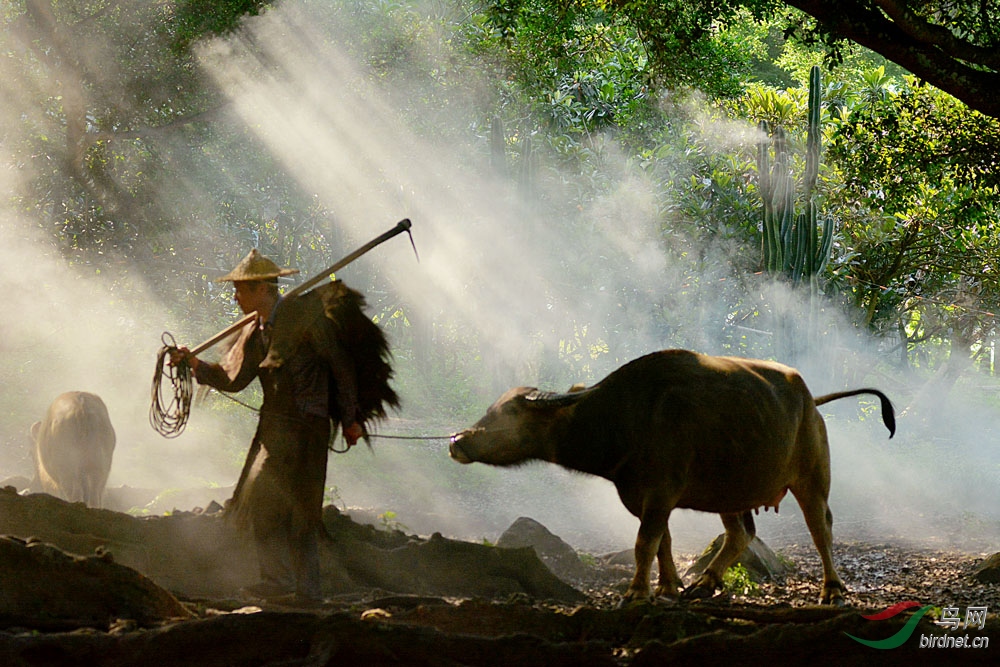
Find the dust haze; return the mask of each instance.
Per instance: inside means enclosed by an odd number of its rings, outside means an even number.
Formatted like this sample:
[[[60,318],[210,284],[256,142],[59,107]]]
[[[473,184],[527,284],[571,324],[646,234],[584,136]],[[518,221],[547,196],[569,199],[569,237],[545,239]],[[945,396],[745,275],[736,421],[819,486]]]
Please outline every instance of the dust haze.
[[[421,358],[440,358],[418,348],[395,360],[404,409],[380,427],[383,434],[429,436],[426,440],[375,439],[372,454],[361,448],[331,458],[328,478],[333,503],[389,516],[410,531],[492,541],[519,516],[531,516],[581,550],[608,551],[632,547],[638,522],[621,506],[611,483],[538,463],[511,470],[450,462],[445,436],[470,424],[509,385],[529,385],[560,391],[575,382],[593,383],[628,360],[660,348],[686,347],[713,354],[767,349],[770,320],[733,318],[734,313],[775,308],[809,326],[824,354],[797,361],[815,394],[862,386],[879,386],[903,409],[915,392],[915,378],[873,374],[876,359],[889,353],[875,341],[860,339],[831,306],[818,313],[796,312],[798,299],[770,286],[726,275],[725,248],[679,249],[665,239],[651,186],[615,152],[612,141],[594,140],[605,161],[622,161],[620,183],[585,211],[559,209],[560,192],[548,191],[545,208],[490,173],[487,143],[453,146],[434,141],[415,129],[421,119],[405,112],[409,90],[384,90],[336,47],[335,29],[305,3],[289,2],[248,22],[239,36],[202,45],[200,64],[226,92],[234,112],[285,169],[330,212],[344,254],[405,218],[411,218],[420,261],[400,236],[337,275],[365,293],[374,274],[411,325],[447,327],[482,359],[466,405],[454,405],[430,382]],[[7,313],[0,327],[3,377],[0,476],[31,473],[25,442],[29,425],[62,390],[90,390],[105,398],[119,439],[109,485],[148,487],[228,486],[235,481],[256,417],[238,406],[221,412],[196,407],[184,435],[164,440],[148,424],[150,382],[163,331],[202,336],[135,280],[131,290],[112,289],[96,267],[70,267],[39,234],[37,222],[0,210],[5,242],[0,254],[0,272]],[[827,407],[833,464],[834,539],[889,537],[944,547],[974,533],[984,546],[998,542],[999,415],[958,390],[936,413],[904,417],[893,441],[866,401],[845,400]],[[681,511],[670,520],[676,551],[698,551],[722,529],[717,517]],[[766,542],[808,542],[808,533],[791,497],[779,513],[758,516],[758,533]],[[433,62],[437,49],[433,34],[413,56]],[[6,169],[5,191],[18,187],[14,170]],[[328,265],[339,257],[315,257],[315,266]]]

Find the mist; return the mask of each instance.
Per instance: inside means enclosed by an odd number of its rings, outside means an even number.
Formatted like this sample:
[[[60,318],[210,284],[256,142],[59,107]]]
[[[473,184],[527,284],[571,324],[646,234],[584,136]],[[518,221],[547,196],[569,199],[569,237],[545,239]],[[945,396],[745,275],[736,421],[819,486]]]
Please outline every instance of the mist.
[[[621,182],[585,211],[540,207],[487,169],[488,147],[443,145],[418,130],[419,118],[406,114],[408,90],[385,90],[366,78],[367,69],[338,50],[325,16],[312,14],[308,3],[289,2],[247,22],[240,34],[204,44],[199,63],[225,92],[235,114],[291,176],[330,212],[345,254],[405,218],[411,219],[420,262],[401,236],[337,274],[350,286],[368,293],[372,275],[389,288],[412,326],[444,321],[458,330],[483,357],[482,376],[471,379],[470,408],[449,404],[425,378],[424,349],[395,359],[404,408],[381,426],[380,433],[430,437],[424,441],[375,438],[371,453],[360,447],[330,458],[331,501],[342,507],[394,513],[394,520],[411,531],[493,541],[519,516],[531,516],[579,549],[600,552],[631,548],[639,522],[623,508],[611,483],[541,463],[508,470],[455,464],[447,457],[447,435],[469,425],[507,386],[526,385],[561,391],[576,381],[591,384],[627,361],[662,348],[687,347],[708,353],[740,353],[731,347],[733,303],[757,304],[812,327],[823,353],[796,361],[814,394],[868,385],[881,388],[903,408],[920,379],[875,374],[876,360],[886,353],[876,341],[862,339],[833,306],[810,314],[780,287],[726,276],[725,248],[678,253],[664,238],[652,188],[608,143],[596,140],[604,161],[622,161]],[[234,484],[257,418],[250,410],[195,407],[186,432],[174,439],[161,438],[148,424],[150,382],[163,331],[177,332],[188,345],[204,333],[181,320],[137,277],[131,290],[114,289],[95,267],[73,268],[41,238],[37,223],[0,210],[5,242],[0,258],[0,277],[9,313],[1,325],[5,377],[17,378],[5,391],[0,474],[30,474],[24,443],[28,428],[58,393],[69,390],[95,391],[106,401],[119,438],[109,485],[163,488]],[[1000,536],[998,428],[1000,417],[958,389],[936,414],[903,418],[892,441],[865,400],[824,405],[831,442],[834,539],[896,539],[946,548],[975,534],[974,549],[995,547]],[[676,551],[699,551],[722,529],[718,517],[679,510],[670,521]],[[758,535],[768,543],[807,542],[809,536],[793,499],[787,498],[778,513],[758,516]],[[565,341],[578,340],[585,361],[567,365]],[[746,336],[766,340],[768,321],[745,323]],[[432,61],[437,51],[432,35],[415,56]],[[469,169],[470,151],[481,150],[482,170]],[[331,257],[315,259],[317,267],[333,263]]]

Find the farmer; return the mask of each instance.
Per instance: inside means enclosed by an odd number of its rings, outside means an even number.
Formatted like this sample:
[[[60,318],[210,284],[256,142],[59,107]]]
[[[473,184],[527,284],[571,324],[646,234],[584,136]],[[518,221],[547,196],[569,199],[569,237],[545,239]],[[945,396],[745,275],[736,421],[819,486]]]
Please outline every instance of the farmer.
[[[322,508],[326,476],[328,445],[332,435],[331,414],[338,415],[348,447],[365,435],[365,414],[358,404],[357,367],[350,355],[330,336],[316,335],[314,331],[301,327],[279,366],[265,363],[272,340],[272,316],[279,303],[278,277],[299,273],[297,269],[281,268],[254,249],[230,272],[215,282],[233,282],[236,302],[245,314],[256,312],[258,318],[245,326],[219,364],[200,360],[184,347],[171,351],[171,364],[187,361],[197,382],[225,392],[240,391],[258,377],[264,393],[257,429],[232,498],[225,509],[240,528],[249,528],[255,541],[260,569],[260,582],[243,590],[250,597],[307,606],[322,602],[319,551],[319,539],[323,535]]]

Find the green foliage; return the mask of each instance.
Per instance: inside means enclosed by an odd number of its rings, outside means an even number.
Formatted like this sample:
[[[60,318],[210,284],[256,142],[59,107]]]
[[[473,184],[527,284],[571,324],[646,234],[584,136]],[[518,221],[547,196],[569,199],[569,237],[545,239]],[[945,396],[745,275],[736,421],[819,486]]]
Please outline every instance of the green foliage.
[[[255,16],[274,4],[276,0],[176,0],[174,31],[174,48],[179,51],[187,50],[192,43],[206,36],[215,35],[226,35],[238,29],[242,21],[248,16]]]
[[[593,378],[594,374],[590,363],[611,352],[608,344],[603,338],[588,336],[589,326],[573,322],[573,336],[559,340],[558,358],[570,368],[569,377]]]
[[[835,276],[844,281],[848,275],[854,287],[851,293],[870,327],[885,331],[903,332],[908,346],[942,337],[968,352],[975,342],[987,339],[996,328],[991,311],[1000,293],[995,270],[999,247],[996,233],[998,177],[990,165],[1000,138],[1000,121],[970,111],[951,97],[910,79],[898,88],[881,85],[882,78],[877,71],[867,80],[874,85],[839,118],[827,154],[843,171],[845,185],[840,195],[846,249],[834,264]]]
[[[740,563],[736,564],[728,568],[723,575],[722,585],[724,590],[734,595],[747,596],[756,596],[760,595],[760,586],[751,577],[749,572],[744,565]]]
[[[744,98],[740,102],[739,113],[744,114],[749,118],[766,124],[767,130],[788,132],[802,125],[802,110],[805,105],[806,97],[800,89],[792,89],[778,90],[759,84],[751,84],[747,88]]]
[[[716,38],[730,26],[750,23],[770,15],[784,3],[765,0],[735,3],[716,0],[670,1],[654,0],[612,0],[609,5],[632,21],[654,63],[653,72],[659,83],[666,87],[697,87],[715,97],[734,97],[742,91],[742,82],[751,68],[751,59],[743,44],[734,40]]]
[[[507,128],[506,139],[512,143],[531,135],[537,126],[546,128],[542,138],[547,139],[558,160],[574,155],[575,144],[602,129],[627,127],[631,121],[648,117],[648,63],[643,45],[628,22],[614,17],[595,4],[552,7],[547,1],[491,4],[483,17],[464,29],[467,48],[478,57],[484,57],[497,67],[497,81],[504,81],[494,112]]]
[[[17,105],[5,105],[3,144],[23,174],[23,185],[11,200],[26,215],[36,216],[41,230],[71,262],[83,266],[95,263],[123,290],[132,287],[129,272],[135,265],[161,269],[160,279],[150,281],[150,288],[165,291],[164,300],[177,305],[178,316],[192,323],[192,338],[219,330],[235,311],[231,292],[192,273],[190,266],[227,266],[256,244],[270,255],[309,271],[299,249],[314,248],[321,253],[339,240],[316,222],[326,217],[273,158],[239,124],[220,118],[218,90],[204,77],[187,48],[198,36],[236,26],[240,17],[266,3],[137,3],[108,5],[96,0],[79,0],[62,3],[38,3],[39,8],[51,8],[50,22],[31,12],[11,10],[0,36],[6,90],[17,91]]]
[[[746,334],[762,307],[745,293],[758,266],[750,249],[760,243],[760,188],[755,181],[753,126],[760,121],[783,140],[779,170],[769,184],[803,194],[784,228],[771,219],[771,239],[784,247],[777,266],[794,279],[820,275],[829,256],[828,287],[863,314],[858,322],[891,337],[901,331],[914,363],[932,366],[950,353],[952,340],[987,362],[998,299],[997,123],[933,89],[902,78],[900,68],[862,49],[847,50],[821,90],[828,111],[820,130],[804,84],[808,72],[823,59],[820,51],[783,35],[786,23],[803,17],[779,2],[528,0],[423,5],[403,1],[341,0],[307,2],[308,8],[347,35],[337,41],[391,97],[392,106],[425,138],[454,146],[471,169],[484,171],[491,158],[539,211],[551,210],[570,234],[589,235],[594,205],[632,182],[649,188],[668,264],[686,277],[668,286],[649,318],[663,344],[703,347],[706,328],[725,330],[710,342],[750,356],[769,351]],[[4,7],[5,90],[22,91],[18,112],[5,115],[3,141],[29,184],[15,200],[74,262],[97,262],[106,273],[133,264],[227,267],[252,244],[309,274],[323,267],[343,244],[328,213],[250,133],[221,111],[219,91],[200,72],[189,50],[201,37],[238,31],[242,17],[264,12],[274,3],[263,1],[135,3],[106,11],[98,0],[53,3],[57,24],[84,59],[76,69],[54,34],[15,35],[27,19],[19,6]],[[448,422],[466,422],[502,382],[477,338],[443,312],[417,322],[373,274],[375,317],[391,331],[408,412],[442,414]],[[536,373],[548,379],[589,376],[599,365],[632,355],[618,324],[575,320],[525,334],[528,358],[543,348],[553,359]],[[190,326],[189,339],[211,334],[236,313],[229,290],[209,283],[203,274],[172,268],[156,285]],[[600,266],[586,258],[586,269],[569,269],[581,294],[601,290]],[[649,286],[624,284],[611,297],[621,304]],[[632,258],[611,248],[600,261],[618,267]],[[828,211],[836,211],[839,229],[834,241]],[[828,145],[821,165],[817,157],[821,138]],[[341,31],[319,26],[323,40]]]
[[[404,532],[409,529],[397,519],[397,513],[391,510],[387,510],[377,516],[381,529],[390,532],[397,531]]]

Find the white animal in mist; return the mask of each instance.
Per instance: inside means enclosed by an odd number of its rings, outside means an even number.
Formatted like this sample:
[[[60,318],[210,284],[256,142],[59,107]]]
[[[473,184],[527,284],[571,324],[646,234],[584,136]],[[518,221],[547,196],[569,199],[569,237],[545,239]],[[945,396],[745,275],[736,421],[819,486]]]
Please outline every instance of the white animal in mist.
[[[101,507],[103,495],[111,467],[116,438],[106,405],[98,395],[92,393],[73,391],[58,395],[50,405],[44,419],[33,424],[30,431],[33,442],[33,456],[35,464],[35,479],[30,487],[34,490],[44,492],[71,502],[83,502],[92,507]]]

